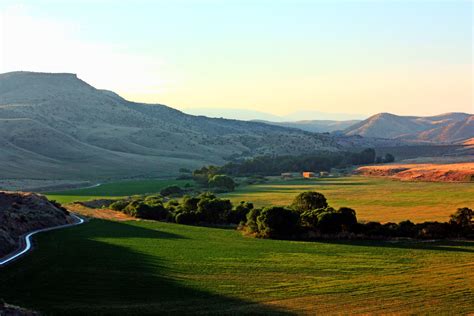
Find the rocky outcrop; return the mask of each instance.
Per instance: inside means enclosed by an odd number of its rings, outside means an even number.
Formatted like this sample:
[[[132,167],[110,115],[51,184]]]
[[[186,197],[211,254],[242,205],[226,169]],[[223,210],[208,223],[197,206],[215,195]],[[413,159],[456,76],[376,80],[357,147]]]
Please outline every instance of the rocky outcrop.
[[[50,201],[45,197],[41,195],[32,193],[0,191],[0,258],[5,256],[19,247],[20,237],[25,234],[36,230],[75,222],[74,221],[67,210],[63,208],[58,204]]]

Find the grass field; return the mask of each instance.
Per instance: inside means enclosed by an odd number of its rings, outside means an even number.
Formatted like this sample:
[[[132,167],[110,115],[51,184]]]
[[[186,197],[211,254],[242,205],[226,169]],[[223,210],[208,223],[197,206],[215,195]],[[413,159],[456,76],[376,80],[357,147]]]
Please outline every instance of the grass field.
[[[342,178],[280,180],[276,178],[265,184],[252,185],[239,187],[235,191],[224,196],[235,202],[243,200],[254,202],[257,206],[276,205],[289,205],[296,194],[308,190],[313,190],[323,193],[327,198],[330,205],[334,207],[348,206],[356,210],[358,219],[368,221],[397,222],[408,219],[415,222],[432,221],[447,221],[450,214],[454,213],[458,207],[474,207],[474,183],[444,183],[422,182],[404,182],[382,178],[354,177]]]
[[[416,222],[431,221],[446,221],[450,215],[459,207],[474,207],[474,183],[468,183],[402,182],[385,178],[353,177],[301,180],[303,179],[283,180],[273,177],[269,183],[238,187],[234,192],[222,195],[237,203],[242,200],[254,202],[257,206],[280,205],[288,205],[298,193],[308,190],[315,190],[321,192],[327,197],[330,204],[335,207],[348,206],[355,209],[360,220],[386,222],[390,221],[397,222],[408,219]],[[167,186],[175,184],[182,186],[188,183],[193,184],[192,180],[139,180],[135,181],[126,181],[104,184],[98,187],[46,193],[48,197],[62,203],[90,200],[97,198],[116,198],[136,194],[155,193]]]
[[[183,186],[188,183],[192,186],[194,182],[191,180],[176,180],[172,179],[166,180],[156,179],[158,180],[147,180],[125,181],[110,183],[106,183],[96,187],[69,190],[57,192],[50,192],[46,193],[47,197],[62,203],[68,203],[76,201],[85,201],[93,199],[106,198],[116,198],[138,194],[155,193],[160,192],[160,190],[168,186],[173,185]]]
[[[203,313],[212,312],[218,314],[294,313],[323,314],[391,313],[402,314],[466,314],[474,311],[474,243],[470,242],[337,242],[298,242],[244,238],[239,231],[187,226],[156,222],[112,222],[97,219],[77,227],[42,234],[36,239],[37,249],[12,265],[0,270],[0,297],[11,303],[39,310],[48,314],[124,314]]]

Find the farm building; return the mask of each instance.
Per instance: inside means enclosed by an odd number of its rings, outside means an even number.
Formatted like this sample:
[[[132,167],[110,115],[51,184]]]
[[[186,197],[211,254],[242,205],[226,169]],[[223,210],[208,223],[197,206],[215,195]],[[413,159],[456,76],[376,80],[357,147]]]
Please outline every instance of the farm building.
[[[306,171],[302,173],[303,177],[306,178],[313,178],[317,177],[316,173],[312,172],[310,172]]]
[[[320,177],[326,177],[330,176],[329,172],[323,171],[320,172]]]

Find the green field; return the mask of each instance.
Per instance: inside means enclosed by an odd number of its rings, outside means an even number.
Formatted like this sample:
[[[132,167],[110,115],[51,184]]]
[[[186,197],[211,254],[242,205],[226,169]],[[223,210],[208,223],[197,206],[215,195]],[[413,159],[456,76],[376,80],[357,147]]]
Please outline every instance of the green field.
[[[458,207],[474,207],[474,184],[470,183],[403,182],[389,179],[361,177],[351,177],[339,178],[282,180],[274,178],[269,183],[237,187],[237,190],[224,196],[231,199],[234,203],[242,200],[254,202],[257,206],[278,205],[289,205],[294,197],[302,191],[314,190],[323,193],[327,198],[330,205],[334,207],[346,206],[355,209],[359,219],[368,221],[397,222],[409,219],[415,222],[432,221],[447,221],[450,214],[454,213]]]
[[[470,183],[403,182],[394,180],[378,178],[358,177],[354,177],[301,180],[303,179],[283,180],[272,178],[267,184],[247,185],[241,185],[233,192],[222,196],[230,198],[235,204],[243,200],[252,202],[258,206],[279,205],[288,205],[298,193],[308,190],[315,190],[323,193],[333,207],[347,206],[356,209],[359,220],[385,222],[392,221],[397,222],[408,219],[415,222],[432,221],[446,221],[455,210],[460,207],[474,207],[474,184]],[[187,183],[193,184],[192,180],[139,180],[135,181],[126,181],[104,184],[98,187],[46,193],[48,197],[63,203],[89,200],[99,198],[117,198],[134,194],[157,193],[164,187],[175,184],[181,186]]]
[[[154,180],[146,180],[124,181],[102,184],[96,187],[69,190],[57,192],[50,192],[46,193],[47,197],[62,203],[68,203],[76,201],[84,201],[102,198],[116,198],[138,194],[156,193],[167,186],[174,185],[183,186],[188,183],[192,186],[194,182],[191,180],[175,180],[171,179],[167,180],[158,179]]]
[[[474,242],[299,242],[256,239],[242,236],[239,231],[187,226],[157,222],[118,222],[92,220],[81,226],[42,234],[36,239],[37,248],[19,261],[0,270],[0,297],[11,303],[39,310],[48,314],[111,314],[204,313],[211,312],[219,314],[262,313],[325,313],[465,314],[474,311]]]

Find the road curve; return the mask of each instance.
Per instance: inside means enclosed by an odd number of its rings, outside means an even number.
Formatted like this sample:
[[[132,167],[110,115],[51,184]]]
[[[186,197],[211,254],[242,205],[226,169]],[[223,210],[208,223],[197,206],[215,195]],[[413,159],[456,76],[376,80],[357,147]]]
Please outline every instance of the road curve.
[[[31,232],[24,236],[24,247],[16,251],[5,258],[0,259],[0,267],[1,267],[7,264],[25,254],[32,249],[31,242],[31,237],[38,233],[59,229],[69,227],[76,226],[84,223],[84,219],[83,219],[78,216],[74,214],[70,213],[71,216],[77,220],[75,223],[56,226],[37,230]]]

